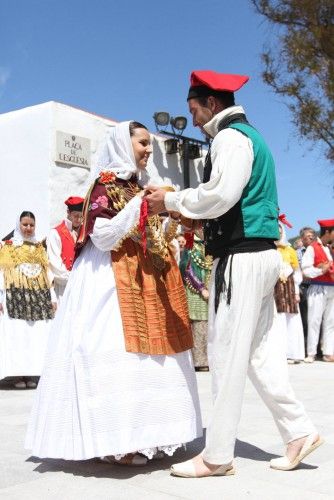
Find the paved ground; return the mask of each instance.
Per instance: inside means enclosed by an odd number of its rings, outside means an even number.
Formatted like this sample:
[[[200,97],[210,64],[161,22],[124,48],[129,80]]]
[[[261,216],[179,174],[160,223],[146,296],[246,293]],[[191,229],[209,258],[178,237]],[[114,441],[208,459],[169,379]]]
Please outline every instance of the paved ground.
[[[23,448],[25,429],[34,391],[17,391],[0,384],[0,499],[13,500],[70,500],[74,499],[87,500],[98,498],[102,500],[157,500],[180,499],[203,500],[237,500],[242,499],[273,500],[301,500],[334,499],[334,366],[319,361],[311,365],[290,365],[291,380],[295,389],[326,441],[324,445],[305,460],[298,470],[290,472],[282,472],[269,469],[268,461],[282,453],[282,443],[268,411],[255,393],[251,384],[247,385],[236,451],[237,475],[230,477],[218,477],[198,479],[186,479],[170,477],[168,470],[171,463],[189,458],[204,445],[201,439],[189,445],[187,451],[179,451],[175,456],[140,469],[126,468],[99,463],[95,461],[69,462],[58,460],[40,460],[29,456]],[[210,373],[199,373],[198,378],[203,416],[205,425],[211,407],[210,392]]]

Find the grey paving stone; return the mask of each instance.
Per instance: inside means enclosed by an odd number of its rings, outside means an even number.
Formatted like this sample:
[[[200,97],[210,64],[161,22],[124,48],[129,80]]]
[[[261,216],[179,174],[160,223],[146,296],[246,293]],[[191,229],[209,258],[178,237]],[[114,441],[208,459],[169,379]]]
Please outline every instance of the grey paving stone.
[[[267,500],[328,500],[334,498],[334,393],[332,389],[334,377],[334,366],[319,361],[311,365],[303,364],[289,367],[293,387],[325,439],[325,444],[304,461],[298,470],[290,472],[271,471],[268,463],[270,459],[283,453],[284,448],[270,413],[261,401],[251,385],[247,383],[236,448],[236,460],[237,474],[233,477],[220,477],[197,479],[174,478],[169,475],[169,467],[174,462],[182,461],[196,454],[203,446],[203,438],[187,445],[187,450],[178,450],[174,456],[161,461],[152,462],[145,468],[127,468],[100,463],[96,460],[77,462],[58,460],[41,460],[30,456],[23,447],[26,424],[35,391],[12,391],[6,383],[0,382],[0,500],[89,500],[98,498],[102,500],[242,500],[246,499]],[[206,425],[211,410],[210,373],[197,373],[204,425]]]

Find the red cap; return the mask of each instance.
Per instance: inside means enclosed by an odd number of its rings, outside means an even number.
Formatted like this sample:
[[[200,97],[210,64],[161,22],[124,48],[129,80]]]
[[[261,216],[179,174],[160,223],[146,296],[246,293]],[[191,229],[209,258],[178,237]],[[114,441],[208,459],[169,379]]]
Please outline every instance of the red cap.
[[[213,90],[218,91],[223,91],[234,92],[240,89],[249,79],[249,77],[245,75],[229,74],[218,73],[210,70],[198,70],[192,72],[190,78],[190,83],[191,87],[201,86],[203,85],[208,87]]]
[[[334,227],[334,219],[329,219],[325,220],[319,220],[317,221],[320,226],[320,227],[327,228]]]
[[[66,204],[69,210],[74,211],[82,211],[83,207],[84,198],[80,197],[70,196],[64,203]]]

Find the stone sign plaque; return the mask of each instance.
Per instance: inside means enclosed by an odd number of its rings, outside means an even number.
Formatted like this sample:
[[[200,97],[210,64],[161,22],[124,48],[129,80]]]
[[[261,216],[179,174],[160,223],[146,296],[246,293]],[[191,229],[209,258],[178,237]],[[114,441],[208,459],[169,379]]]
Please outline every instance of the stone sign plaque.
[[[61,163],[74,166],[83,167],[89,169],[91,165],[91,143],[90,139],[67,133],[60,131],[56,131],[56,143],[55,162]]]

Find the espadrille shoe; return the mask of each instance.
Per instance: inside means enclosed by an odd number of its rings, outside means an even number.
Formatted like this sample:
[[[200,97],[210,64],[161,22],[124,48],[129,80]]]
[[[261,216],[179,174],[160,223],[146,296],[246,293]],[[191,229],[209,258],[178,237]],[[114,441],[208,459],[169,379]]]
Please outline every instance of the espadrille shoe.
[[[322,438],[321,439],[317,433],[313,433],[307,437],[302,448],[296,458],[291,462],[287,456],[280,457],[275,459],[270,460],[270,467],[274,469],[279,470],[287,471],[295,469],[303,460],[307,456],[320,446],[324,442]]]
[[[234,475],[235,471],[234,467],[232,463],[226,465],[222,465],[213,471],[202,475],[197,475],[195,466],[193,460],[189,460],[184,462],[172,465],[170,471],[171,475],[187,478],[197,478],[215,476],[225,476]]]

